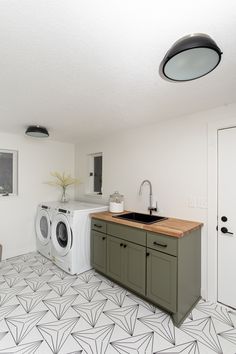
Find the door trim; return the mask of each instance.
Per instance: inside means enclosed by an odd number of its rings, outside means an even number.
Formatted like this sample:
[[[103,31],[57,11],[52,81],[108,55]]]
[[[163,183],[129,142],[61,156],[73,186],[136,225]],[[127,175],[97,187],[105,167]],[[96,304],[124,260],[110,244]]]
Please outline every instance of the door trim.
[[[211,302],[217,302],[217,276],[218,278],[217,269],[217,232],[216,228],[217,224],[217,188],[218,172],[217,174],[218,166],[218,160],[217,156],[218,148],[218,130],[236,127],[236,117],[232,118],[222,119],[208,124],[208,190],[207,194],[208,202],[208,220],[207,233],[208,237],[207,244],[207,270],[206,289],[206,293],[202,296]]]

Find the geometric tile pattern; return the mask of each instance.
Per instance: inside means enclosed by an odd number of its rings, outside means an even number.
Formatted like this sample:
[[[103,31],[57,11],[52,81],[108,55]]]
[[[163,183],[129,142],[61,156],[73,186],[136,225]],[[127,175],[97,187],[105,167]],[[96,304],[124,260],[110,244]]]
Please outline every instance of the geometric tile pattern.
[[[210,316],[232,327],[234,327],[234,325],[230,316],[229,315],[228,311],[224,307],[211,303],[201,302],[196,305],[196,309],[200,310],[201,312],[205,313]]]
[[[162,312],[157,313],[152,315],[139,318],[137,319],[140,321],[162,337],[167,341],[174,345],[175,343],[175,332],[172,320],[171,320],[170,316]]]
[[[112,320],[125,331],[132,336],[134,331],[139,306],[138,304],[126,307],[124,307],[112,310],[104,311],[104,314],[110,318]]]
[[[209,316],[208,318],[204,318],[192,321],[182,325],[181,328],[182,330],[191,336],[195,338],[201,343],[208,347],[215,352],[219,354],[223,353],[222,352],[222,349],[216,333],[212,319]]]
[[[166,350],[159,351],[154,354],[160,353],[172,354],[171,353],[175,354],[179,353],[184,354],[200,354],[199,349],[197,342],[198,341],[192,341],[194,342],[189,342],[184,344],[178,345],[174,347],[165,349]]]
[[[11,289],[9,287],[3,288],[0,289],[0,306],[2,306],[4,304],[9,303],[12,298],[14,298],[14,296],[21,293],[27,286],[25,285],[26,286],[21,286],[15,287]]]
[[[100,290],[98,291],[108,299],[113,302],[118,306],[122,307],[124,301],[127,293],[127,291],[122,288],[116,286],[111,288]]]
[[[89,282],[93,277],[95,273],[95,271],[93,270],[89,271],[86,271],[88,272],[82,273],[82,274],[78,276],[78,279],[82,280],[85,283],[89,283]]]
[[[108,344],[109,344],[110,338],[114,329],[114,324],[110,324],[110,325],[99,327],[94,328],[83,331],[80,331],[72,333],[73,338],[78,342],[85,352],[87,354],[101,354],[106,352]]]
[[[83,319],[89,323],[91,327],[95,327],[96,324],[106,304],[107,300],[106,298],[105,300],[101,300],[72,306],[72,307]]]
[[[17,346],[12,347],[0,350],[0,354],[16,354],[14,353],[21,354],[32,354],[36,353],[37,349],[38,349],[42,342],[42,340],[34,342],[25,344],[24,344]]]
[[[50,323],[44,323],[40,325],[36,326],[48,344],[51,349],[53,353],[58,353],[78,321],[78,318],[70,318],[72,319],[67,319],[59,321],[52,322]]]
[[[31,312],[41,301],[44,298],[51,292],[51,290],[47,290],[45,291],[40,291],[32,293],[25,293],[20,295],[16,295],[17,298],[27,313]]]
[[[39,276],[25,279],[25,281],[30,288],[35,292],[41,289],[46,283],[47,282],[52,279],[53,275],[51,274],[49,275],[38,277]]]
[[[101,281],[99,282],[94,282],[82,284],[78,284],[72,287],[74,290],[88,301],[90,302],[93,298],[97,292],[102,282]]]
[[[17,345],[26,337],[39,321],[44,317],[47,312],[48,311],[40,311],[42,312],[38,312],[29,314],[25,314],[12,317],[8,317],[4,319]]]
[[[154,332],[149,332],[151,333],[147,333],[135,336],[130,337],[112,342],[111,343],[112,347],[114,347],[119,353],[123,354],[130,353],[128,354],[145,353],[151,353],[153,352],[152,347],[153,349],[153,342]]]
[[[127,297],[136,302],[140,304],[148,310],[152,312],[153,313],[157,312],[156,311],[156,307],[153,305],[144,300],[133,294],[128,294]]]
[[[232,329],[234,330],[229,330],[224,332],[218,333],[218,335],[235,344],[236,346],[236,329]]]
[[[74,277],[72,278],[70,278],[57,281],[51,281],[47,283],[59,296],[63,296],[70,288],[73,283],[74,283],[76,278]]]
[[[43,300],[43,302],[54,315],[59,321],[70,307],[77,297],[77,295],[67,295],[67,296],[52,298],[46,299],[48,300]]]
[[[236,312],[223,306],[201,300],[196,306],[180,328],[175,328],[169,315],[153,305],[124,289],[105,277],[92,270],[72,276],[60,269],[47,259],[34,251],[26,255],[22,255],[0,262],[0,354],[57,354],[151,354],[155,353],[208,354],[236,354]]]

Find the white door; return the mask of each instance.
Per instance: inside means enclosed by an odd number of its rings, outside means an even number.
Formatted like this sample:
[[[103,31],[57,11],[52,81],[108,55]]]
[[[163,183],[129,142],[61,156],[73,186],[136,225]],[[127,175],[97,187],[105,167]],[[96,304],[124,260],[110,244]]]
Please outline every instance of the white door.
[[[223,129],[218,131],[218,301],[231,307],[236,308],[236,128],[230,128],[228,129]]]

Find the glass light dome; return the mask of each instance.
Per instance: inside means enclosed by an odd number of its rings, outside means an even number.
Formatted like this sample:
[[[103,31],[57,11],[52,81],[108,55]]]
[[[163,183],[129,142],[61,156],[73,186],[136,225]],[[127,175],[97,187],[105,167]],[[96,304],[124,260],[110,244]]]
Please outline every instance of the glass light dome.
[[[160,65],[160,75],[165,79],[171,81],[190,81],[201,77],[207,74],[216,68],[220,62],[222,53],[220,49],[212,39],[208,35],[202,34],[194,34],[182,38],[175,43],[166,54]]]

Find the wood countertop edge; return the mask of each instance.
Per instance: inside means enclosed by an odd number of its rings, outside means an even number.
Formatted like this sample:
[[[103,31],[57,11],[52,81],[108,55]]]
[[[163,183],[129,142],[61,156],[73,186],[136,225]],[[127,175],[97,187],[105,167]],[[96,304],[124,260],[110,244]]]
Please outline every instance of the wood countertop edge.
[[[149,232],[166,234],[164,235],[180,238],[185,236],[191,232],[196,230],[202,227],[204,223],[187,220],[174,218],[169,218],[165,220],[152,224],[147,224],[139,223],[122,219],[114,218],[112,217],[119,214],[111,213],[107,211],[105,212],[91,213],[89,217],[109,222],[112,222],[123,225],[133,227],[144,230]],[[129,211],[125,211],[124,213],[131,212]]]

